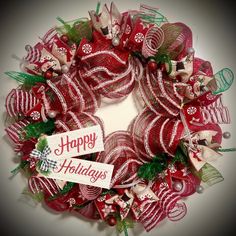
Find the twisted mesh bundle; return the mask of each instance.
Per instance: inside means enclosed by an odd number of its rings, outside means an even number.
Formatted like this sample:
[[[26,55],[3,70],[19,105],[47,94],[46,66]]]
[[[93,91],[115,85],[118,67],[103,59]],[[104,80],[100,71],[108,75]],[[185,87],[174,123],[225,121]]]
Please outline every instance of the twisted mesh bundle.
[[[140,155],[143,161],[147,161],[156,155],[163,152],[173,156],[183,134],[184,129],[182,123],[179,119],[173,118],[168,118],[164,116],[159,116],[161,115],[156,116],[155,113],[147,109],[146,109],[135,119],[132,129],[132,133],[134,145],[136,150]]]
[[[5,102],[6,110],[7,112],[10,117],[13,117],[26,114],[26,113],[34,107],[39,101],[32,93],[33,92],[25,91],[22,89],[12,89],[10,93],[8,95],[6,99],[6,104]]]
[[[84,112],[80,113],[77,113],[70,111],[65,115],[58,118],[55,122],[56,128],[56,132],[60,133],[74,130],[87,127],[96,125],[100,125],[103,131],[103,135],[104,134],[103,123],[101,119],[89,113]]]
[[[100,153],[97,158],[96,161],[100,162],[114,165],[114,169],[111,182],[111,187],[115,187],[117,185],[123,185],[131,183],[137,181],[137,170],[141,163],[138,158],[134,150],[134,146],[133,145],[131,136],[129,132],[121,131],[117,131],[107,136],[105,140],[105,146],[104,144],[105,151]]]
[[[167,77],[163,75],[161,71],[158,71],[157,76],[147,70],[144,76],[139,83],[139,88],[143,99],[146,105],[154,112],[158,115],[171,116],[177,116],[181,108],[181,104],[184,98],[182,94],[184,89],[187,86],[182,83],[175,83]]]

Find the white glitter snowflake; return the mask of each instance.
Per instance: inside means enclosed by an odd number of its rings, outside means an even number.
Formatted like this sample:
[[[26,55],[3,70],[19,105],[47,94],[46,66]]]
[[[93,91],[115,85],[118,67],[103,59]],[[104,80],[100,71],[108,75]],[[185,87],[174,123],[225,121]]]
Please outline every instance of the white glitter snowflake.
[[[114,212],[113,208],[112,210],[112,205],[105,205],[105,206],[102,210],[103,213],[104,211],[104,215],[105,217],[110,213]]]
[[[74,203],[75,205],[76,201],[74,198],[69,198],[67,202],[69,202],[69,206],[72,207],[73,205]]]
[[[206,97],[208,100],[212,100],[215,99],[215,95],[214,95],[210,93],[209,92],[206,96]]]
[[[139,199],[143,201],[143,200],[148,199],[152,199],[152,195],[150,193],[146,193],[141,195],[140,194]]]
[[[177,171],[174,165],[173,164],[169,164],[168,166],[168,170],[169,169],[171,173],[175,173]]]
[[[33,120],[37,120],[40,119],[40,113],[37,111],[33,111],[30,115],[30,116]]]
[[[137,33],[134,38],[135,42],[139,43],[143,42],[144,38],[144,35],[141,33]]]
[[[82,47],[82,51],[86,54],[88,54],[92,52],[92,46],[88,44],[84,44]]]
[[[187,113],[190,115],[192,115],[196,113],[197,109],[196,107],[190,107],[187,109]]]

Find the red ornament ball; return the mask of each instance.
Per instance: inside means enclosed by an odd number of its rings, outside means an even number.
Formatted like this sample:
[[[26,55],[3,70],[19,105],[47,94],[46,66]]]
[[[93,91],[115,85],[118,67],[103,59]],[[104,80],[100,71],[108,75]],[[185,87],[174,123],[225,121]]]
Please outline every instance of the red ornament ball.
[[[53,72],[51,70],[47,70],[44,74],[44,77],[47,79],[51,79],[53,76]]]
[[[113,226],[115,226],[117,223],[117,221],[115,217],[114,216],[110,216],[107,220],[108,225]]]
[[[67,35],[63,34],[60,38],[64,43],[68,43],[69,39],[69,37]]]
[[[155,72],[156,71],[158,66],[157,67],[157,63],[153,60],[152,60],[148,62],[148,68],[151,72]]]

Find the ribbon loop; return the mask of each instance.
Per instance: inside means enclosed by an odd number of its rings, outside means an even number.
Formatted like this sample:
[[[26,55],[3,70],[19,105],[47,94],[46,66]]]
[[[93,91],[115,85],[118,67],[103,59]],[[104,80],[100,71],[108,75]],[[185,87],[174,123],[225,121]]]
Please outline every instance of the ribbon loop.
[[[51,150],[48,145],[46,146],[45,147],[42,152],[39,150],[35,149],[31,152],[30,157],[33,158],[37,159],[43,162],[41,164],[40,166],[40,169],[43,171],[48,171],[50,168],[53,169],[56,167],[57,161],[50,159],[47,158],[47,157],[51,152]]]

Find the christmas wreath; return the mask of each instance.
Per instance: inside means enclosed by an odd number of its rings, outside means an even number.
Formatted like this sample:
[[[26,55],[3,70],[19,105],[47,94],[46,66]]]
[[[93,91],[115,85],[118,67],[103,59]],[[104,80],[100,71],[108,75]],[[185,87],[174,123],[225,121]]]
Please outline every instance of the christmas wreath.
[[[222,174],[211,164],[220,157],[222,152],[235,150],[221,148],[222,137],[229,138],[231,133],[222,131],[219,124],[230,124],[229,110],[223,104],[222,95],[233,83],[234,76],[230,69],[225,68],[214,74],[210,62],[195,57],[192,42],[192,33],[190,28],[182,23],[171,23],[155,8],[143,5],[137,10],[120,13],[113,2],[109,9],[105,4],[100,12],[99,2],[96,11],[89,11],[90,19],[80,18],[68,23],[58,17],[61,26],[51,28],[35,46],[26,45],[27,54],[21,61],[22,72],[9,71],[5,74],[21,83],[19,87],[11,90],[6,99],[6,110],[11,122],[5,130],[14,145],[14,149],[20,161],[19,166],[11,172],[15,174],[22,170],[28,174],[28,190],[23,191],[39,201],[44,201],[49,207],[58,212],[71,211],[76,212],[90,220],[103,220],[111,226],[117,226],[118,231],[127,234],[127,229],[133,226],[134,221],[141,223],[146,231],[150,231],[166,218],[174,222],[185,216],[187,209],[182,199],[197,192],[202,194],[204,186],[210,186],[223,180]],[[109,189],[94,186],[48,178],[47,173],[57,164],[46,156],[51,152],[44,137],[80,129],[97,125],[101,127],[103,133],[104,151],[72,158],[113,165],[114,167]],[[117,102],[134,92],[143,110],[134,118],[127,131],[114,132],[106,136],[104,132],[104,123],[95,114],[104,97]]]

